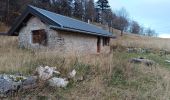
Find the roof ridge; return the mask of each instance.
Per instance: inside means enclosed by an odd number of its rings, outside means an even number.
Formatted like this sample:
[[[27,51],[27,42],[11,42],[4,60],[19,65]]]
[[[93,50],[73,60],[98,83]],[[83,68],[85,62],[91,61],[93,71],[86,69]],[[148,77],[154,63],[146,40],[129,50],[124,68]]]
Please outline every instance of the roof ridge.
[[[30,5],[27,5],[30,7],[39,12],[39,11],[35,9],[37,9],[49,12],[58,16],[59,16],[71,19],[85,24],[88,25],[98,28],[104,30],[102,28],[92,24],[86,23],[88,22],[81,21],[77,19],[66,16],[55,13],[51,11],[40,8]],[[64,27],[61,23],[57,22],[60,26]],[[42,13],[40,13],[47,17],[49,18],[49,17]],[[56,21],[50,18],[52,20],[55,22]],[[106,31],[105,29],[104,31]]]

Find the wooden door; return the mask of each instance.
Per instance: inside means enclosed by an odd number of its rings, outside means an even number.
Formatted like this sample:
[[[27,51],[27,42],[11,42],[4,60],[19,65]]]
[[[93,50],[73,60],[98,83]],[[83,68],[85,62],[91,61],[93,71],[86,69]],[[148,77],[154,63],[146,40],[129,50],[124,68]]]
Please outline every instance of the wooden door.
[[[99,36],[97,39],[97,52],[99,53],[101,49],[101,40]]]

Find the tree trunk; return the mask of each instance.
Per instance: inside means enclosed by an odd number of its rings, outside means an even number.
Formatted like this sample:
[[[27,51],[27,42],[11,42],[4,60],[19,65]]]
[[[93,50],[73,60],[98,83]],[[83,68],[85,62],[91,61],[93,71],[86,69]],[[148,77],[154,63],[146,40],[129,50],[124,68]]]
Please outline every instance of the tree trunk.
[[[9,12],[9,0],[6,0],[6,5],[5,18],[5,19],[7,26],[8,24],[9,20],[8,22]]]
[[[123,30],[121,30],[121,36],[123,36]]]

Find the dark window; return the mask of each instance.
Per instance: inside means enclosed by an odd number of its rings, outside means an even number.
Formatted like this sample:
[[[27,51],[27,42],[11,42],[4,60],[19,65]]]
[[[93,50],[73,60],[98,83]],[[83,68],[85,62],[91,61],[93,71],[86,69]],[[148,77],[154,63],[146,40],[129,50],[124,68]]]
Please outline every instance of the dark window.
[[[109,46],[110,38],[103,37],[103,46]]]
[[[44,29],[40,30],[36,30],[32,31],[32,43],[37,43],[42,45],[46,45],[47,43],[47,35]]]

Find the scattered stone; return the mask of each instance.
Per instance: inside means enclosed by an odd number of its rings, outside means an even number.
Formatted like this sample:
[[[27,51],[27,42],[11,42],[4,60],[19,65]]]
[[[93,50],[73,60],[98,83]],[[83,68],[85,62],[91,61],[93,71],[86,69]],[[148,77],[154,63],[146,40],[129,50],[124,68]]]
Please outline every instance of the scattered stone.
[[[10,75],[2,74],[1,77],[1,79],[4,79],[8,81],[9,82],[13,81],[12,80],[9,76]]]
[[[165,60],[165,62],[170,63],[170,60]]]
[[[77,76],[76,79],[77,82],[80,82],[84,80],[84,77],[82,76]]]
[[[137,52],[136,48],[127,48],[127,52],[130,53],[137,53]]]
[[[4,79],[0,79],[0,94],[2,95],[6,95],[7,93],[8,92],[12,90],[13,90],[13,88],[12,83]]]
[[[22,81],[14,82],[15,81],[11,82],[12,84],[12,91],[18,91],[20,88],[22,84]]]
[[[38,76],[32,76],[26,77],[21,74],[11,75],[4,74],[0,74],[0,97],[5,97],[9,95],[8,93],[10,93],[18,91],[20,89],[26,90],[24,89],[30,89],[34,88],[38,86],[37,79],[40,78],[40,79],[48,82],[49,84],[49,86],[56,87],[65,87],[67,86],[69,82],[66,78],[62,78],[54,77],[56,75],[52,75],[54,74],[59,75],[60,73],[58,70],[57,72],[55,67],[44,66],[46,67],[39,66],[41,67],[36,68],[36,72],[38,73]],[[76,73],[77,73],[75,69],[73,70],[69,73],[67,74],[69,75],[68,78],[78,81],[82,81],[84,79],[82,75],[82,77],[76,77]],[[54,78],[51,78],[52,77]]]
[[[23,81],[22,85],[22,89],[26,89],[35,88],[37,84],[37,77],[35,76],[31,76],[29,77],[24,81]]]
[[[0,85],[2,85],[4,83],[4,84],[7,84],[5,85],[6,86],[6,89],[5,90],[8,89],[8,91],[16,91],[19,90],[20,87],[22,83],[22,80],[20,80],[21,77],[23,78],[23,76],[20,76],[20,78],[18,78],[19,76],[14,76],[14,75],[6,75],[6,74],[0,75],[1,82],[4,81],[2,84],[0,83]],[[0,86],[1,88],[2,86]],[[25,77],[24,77],[25,78]],[[10,87],[10,88],[9,88]]]
[[[127,50],[127,53],[151,53],[153,51],[151,49],[147,48],[136,48],[130,47],[132,48],[127,48],[126,52]]]
[[[58,75],[62,74],[58,71],[54,71],[53,73]]]
[[[70,72],[68,77],[70,78],[74,78],[76,74],[76,70],[75,69]]]
[[[49,84],[49,86],[56,87],[66,87],[68,85],[69,81],[65,80],[67,79],[54,77],[48,80]]]
[[[170,54],[170,50],[169,52],[167,49],[163,49],[159,51],[159,55],[161,56],[165,56]]]
[[[24,77],[26,76],[21,76],[9,75],[8,77],[13,81],[17,82],[22,81],[28,78]]]
[[[39,76],[38,77],[42,80],[46,80],[53,76],[53,72],[54,73],[60,74],[60,72],[56,71],[56,69],[57,68],[53,67],[46,66],[44,67],[41,66],[37,68],[36,71],[37,72]]]
[[[155,62],[151,60],[143,58],[133,58],[129,61],[132,63],[142,63],[148,66],[152,66]]]

